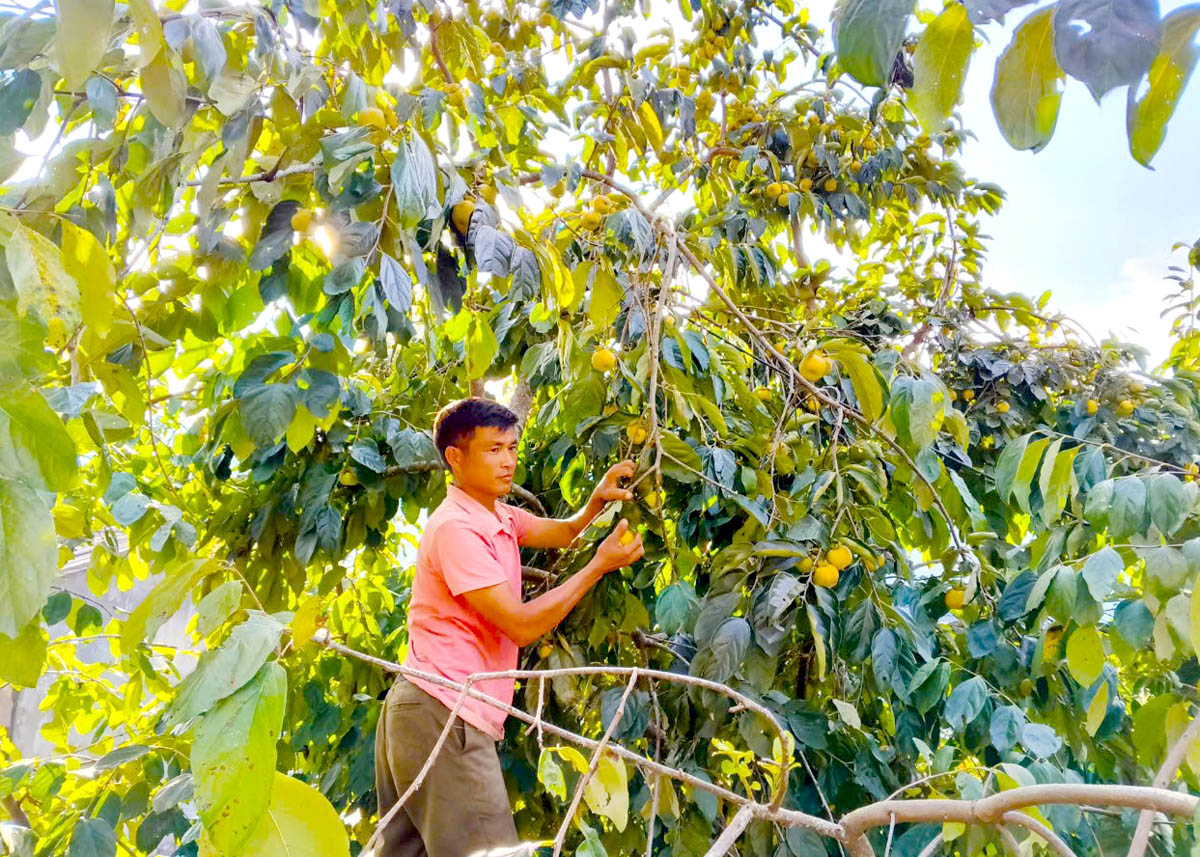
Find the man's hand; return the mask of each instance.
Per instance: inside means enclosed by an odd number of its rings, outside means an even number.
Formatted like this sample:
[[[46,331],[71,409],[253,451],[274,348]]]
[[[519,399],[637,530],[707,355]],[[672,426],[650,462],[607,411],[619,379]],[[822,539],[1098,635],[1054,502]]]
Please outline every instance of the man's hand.
[[[633,500],[633,494],[631,490],[620,485],[620,480],[632,478],[635,471],[635,465],[632,460],[626,459],[611,467],[596,486],[589,501],[589,506],[599,509],[614,501]]]
[[[644,552],[641,536],[630,530],[627,519],[622,518],[612,532],[606,537],[597,550],[593,562],[600,572],[607,573],[631,564],[641,558]]]

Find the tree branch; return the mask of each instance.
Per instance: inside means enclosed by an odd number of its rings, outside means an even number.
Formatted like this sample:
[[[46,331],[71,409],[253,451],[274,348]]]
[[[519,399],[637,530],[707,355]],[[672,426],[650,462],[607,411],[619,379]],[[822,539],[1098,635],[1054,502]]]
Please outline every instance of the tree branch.
[[[1200,736],[1200,717],[1194,717],[1180,737],[1167,753],[1163,763],[1153,781],[1153,787],[1165,788],[1170,784],[1183,761],[1191,744]],[[1148,844],[1154,817],[1154,812],[1144,810],[1140,815],[1127,857],[1143,857]]]
[[[706,853],[704,857],[724,857],[733,846],[736,841],[754,819],[754,809],[749,806],[743,806],[734,816],[717,839]]]
[[[1014,824],[1025,828],[1044,840],[1059,857],[1077,857],[1072,849],[1051,829],[1026,814],[1014,811],[1004,813],[1002,819],[1005,823]]]

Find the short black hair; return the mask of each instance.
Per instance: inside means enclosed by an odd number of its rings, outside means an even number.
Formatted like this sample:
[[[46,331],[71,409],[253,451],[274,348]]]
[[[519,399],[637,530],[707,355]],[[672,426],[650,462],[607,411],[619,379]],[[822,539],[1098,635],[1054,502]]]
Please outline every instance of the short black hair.
[[[491,399],[471,397],[458,400],[443,407],[435,416],[433,428],[435,444],[445,463],[449,466],[446,451],[448,447],[470,439],[477,427],[491,427],[506,430],[517,425],[520,419],[512,410]]]

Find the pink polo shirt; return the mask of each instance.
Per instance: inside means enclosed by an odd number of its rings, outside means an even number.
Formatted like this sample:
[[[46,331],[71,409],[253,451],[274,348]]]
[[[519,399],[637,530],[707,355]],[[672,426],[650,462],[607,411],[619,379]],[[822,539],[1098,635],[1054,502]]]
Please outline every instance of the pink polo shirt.
[[[497,502],[496,515],[457,486],[449,486],[446,497],[429,518],[419,543],[414,580],[407,617],[409,643],[405,665],[462,683],[470,673],[515,670],[518,660],[518,645],[475,611],[461,595],[465,592],[506,582],[515,596],[522,598],[519,545],[537,516],[522,509]],[[506,713],[469,696],[460,710],[461,718],[497,740],[502,739]],[[512,704],[515,682],[514,678],[481,681],[471,686],[505,703]],[[452,709],[460,691],[413,677],[407,679]]]

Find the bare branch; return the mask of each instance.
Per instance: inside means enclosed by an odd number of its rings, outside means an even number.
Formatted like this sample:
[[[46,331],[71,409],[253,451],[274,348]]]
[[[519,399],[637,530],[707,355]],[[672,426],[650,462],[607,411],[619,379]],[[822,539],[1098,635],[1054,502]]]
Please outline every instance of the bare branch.
[[[1018,843],[1010,830],[1005,825],[996,825],[995,828],[1006,849],[1012,857],[1023,857]]]
[[[932,857],[942,845],[944,842],[944,833],[939,832],[925,847],[917,857]]]

